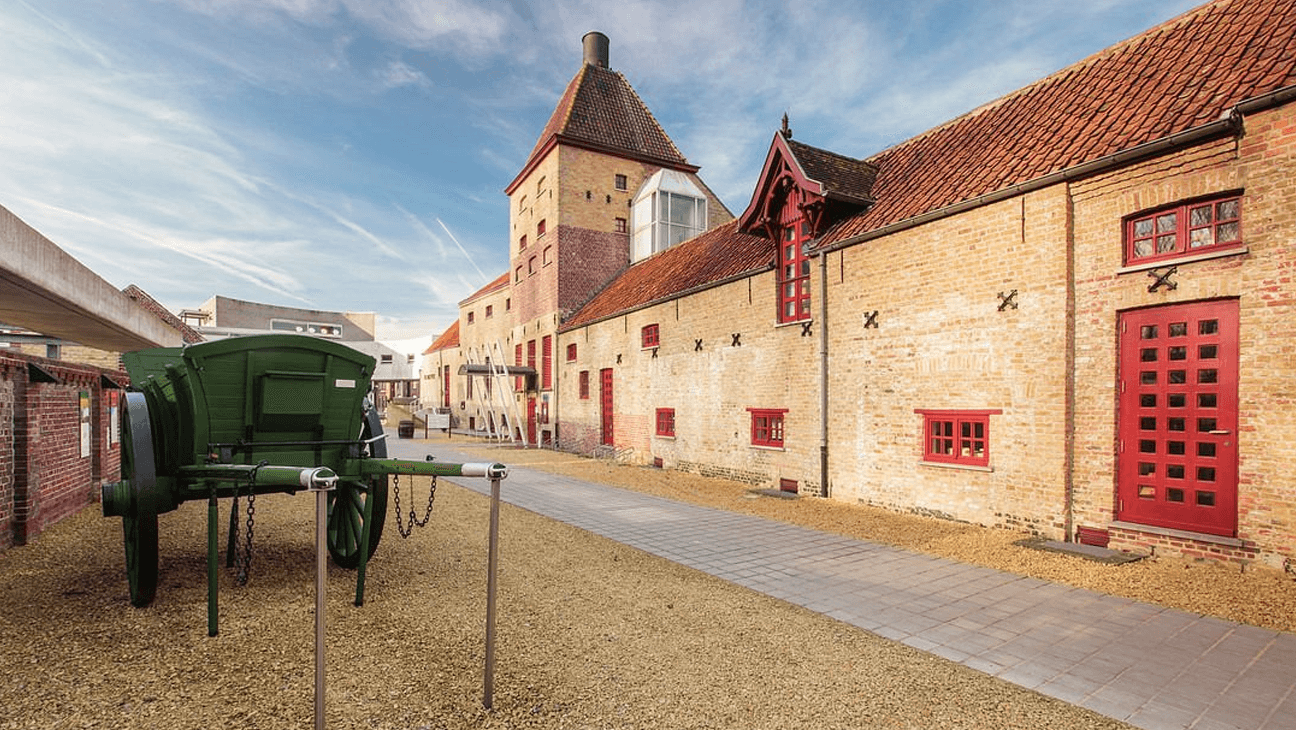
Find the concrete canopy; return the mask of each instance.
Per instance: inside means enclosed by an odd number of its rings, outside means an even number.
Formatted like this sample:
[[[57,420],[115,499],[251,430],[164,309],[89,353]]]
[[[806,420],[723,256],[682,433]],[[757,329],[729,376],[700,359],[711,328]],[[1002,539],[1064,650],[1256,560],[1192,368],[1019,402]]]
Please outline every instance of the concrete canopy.
[[[4,208],[0,206],[0,321],[87,346],[114,352],[124,352],[161,346],[178,346],[183,344],[180,334]]]

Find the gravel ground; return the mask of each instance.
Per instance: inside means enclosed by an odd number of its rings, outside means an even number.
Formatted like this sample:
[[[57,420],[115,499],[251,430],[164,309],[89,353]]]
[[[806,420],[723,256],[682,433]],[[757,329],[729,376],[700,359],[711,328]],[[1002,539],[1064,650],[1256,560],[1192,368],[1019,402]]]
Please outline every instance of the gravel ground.
[[[503,506],[494,710],[482,709],[487,499],[442,481],[430,526],[402,540],[390,520],[370,570],[364,608],[353,607],[354,573],[329,567],[327,726],[335,728],[1111,728],[1125,725],[818,615],[508,505]],[[0,553],[1,728],[309,728],[313,715],[314,500],[308,495],[258,498],[255,559],[249,584],[239,588],[222,569],[220,637],[205,636],[205,504],[191,502],[160,518],[161,577],[155,605],[143,610],[130,608],[122,562],[121,520],[101,517],[94,506],[47,530],[34,544]],[[867,526],[876,538],[946,554],[991,555],[1008,549],[999,533],[931,520],[880,521],[874,511],[815,500],[752,499],[745,487],[672,472],[612,465],[549,452],[492,451],[477,449],[485,457],[653,491],[671,488],[677,497],[849,533]],[[1281,574],[1216,572],[1211,567],[1144,562],[1105,570],[1177,574],[1185,591],[1208,592],[1214,579],[1244,580],[1250,601],[1267,602],[1264,589],[1294,590]],[[1043,576],[1093,565],[1070,557],[1027,551],[1017,561],[1047,565]],[[427,481],[403,479],[402,497],[423,504]],[[1267,611],[1292,615],[1289,603],[1274,602]]]
[[[365,607],[353,607],[353,573],[329,569],[326,722],[332,728],[1109,728],[1123,725],[787,604],[507,505],[502,510],[501,566],[494,710],[482,710],[487,499],[442,481],[430,526],[403,541],[390,523],[369,573]],[[241,588],[222,570],[220,637],[208,638],[205,629],[205,504],[189,503],[160,519],[162,571],[157,601],[145,610],[130,608],[122,565],[120,519],[103,518],[93,506],[46,531],[34,544],[0,553],[0,643],[4,655],[0,728],[305,728],[313,719],[313,499],[307,495],[258,498],[255,558],[249,583]],[[427,482],[402,483],[419,500]]]

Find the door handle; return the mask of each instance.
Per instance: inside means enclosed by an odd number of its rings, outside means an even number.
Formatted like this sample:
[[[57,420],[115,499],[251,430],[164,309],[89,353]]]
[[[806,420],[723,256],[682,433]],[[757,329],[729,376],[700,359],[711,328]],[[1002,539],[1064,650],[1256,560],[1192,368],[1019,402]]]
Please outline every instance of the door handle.
[[[1227,435],[1232,432],[1229,430],[1212,430],[1207,433],[1213,435]]]

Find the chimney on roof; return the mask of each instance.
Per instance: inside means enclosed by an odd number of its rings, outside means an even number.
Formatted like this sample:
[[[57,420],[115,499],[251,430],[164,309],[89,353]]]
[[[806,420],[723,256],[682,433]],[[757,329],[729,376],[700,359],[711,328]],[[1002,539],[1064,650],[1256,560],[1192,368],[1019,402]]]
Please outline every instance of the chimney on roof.
[[[584,63],[602,68],[609,68],[609,38],[599,31],[590,31],[582,37]]]

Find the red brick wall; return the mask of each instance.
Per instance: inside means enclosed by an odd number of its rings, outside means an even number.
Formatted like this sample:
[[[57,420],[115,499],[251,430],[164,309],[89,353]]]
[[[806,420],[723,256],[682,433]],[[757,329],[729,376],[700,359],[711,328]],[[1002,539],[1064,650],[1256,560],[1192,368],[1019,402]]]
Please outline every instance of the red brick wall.
[[[0,357],[0,549],[24,544],[48,527],[99,499],[101,483],[119,479],[120,445],[109,435],[112,406],[120,401],[117,389],[103,387],[104,376],[119,384],[128,381],[123,373],[28,356],[9,354]],[[85,393],[89,397],[88,437],[89,454],[82,457],[82,420],[80,394]],[[31,377],[31,365],[52,377],[55,383]]]

